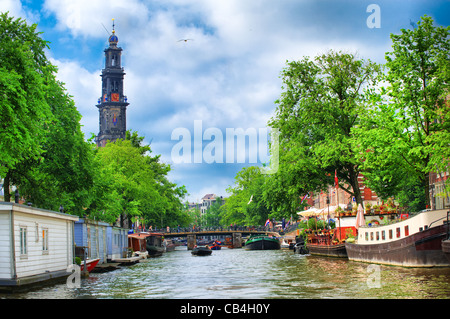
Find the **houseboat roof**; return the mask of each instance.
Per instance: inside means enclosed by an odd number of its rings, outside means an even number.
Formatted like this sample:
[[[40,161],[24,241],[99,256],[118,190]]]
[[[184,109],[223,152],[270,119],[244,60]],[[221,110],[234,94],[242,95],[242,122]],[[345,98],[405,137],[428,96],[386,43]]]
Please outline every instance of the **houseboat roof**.
[[[142,233],[138,233],[128,234],[128,237],[139,239],[144,239],[151,236],[163,236],[163,234],[161,233],[156,233],[140,232]]]
[[[78,221],[79,217],[77,216],[59,212],[38,208],[20,204],[9,202],[0,202],[0,211],[11,211],[16,212],[36,215],[54,218],[66,219],[67,220]]]

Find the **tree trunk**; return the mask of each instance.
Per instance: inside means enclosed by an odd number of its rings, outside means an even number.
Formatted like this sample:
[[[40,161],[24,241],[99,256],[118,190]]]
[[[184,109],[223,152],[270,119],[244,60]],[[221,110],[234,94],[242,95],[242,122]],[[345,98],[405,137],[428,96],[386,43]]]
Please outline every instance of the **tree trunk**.
[[[353,190],[353,193],[356,200],[356,205],[361,204],[363,208],[364,206],[364,204],[362,198],[361,192],[359,186],[358,178],[359,174],[359,171],[355,171],[352,166],[349,170],[350,183]]]
[[[5,177],[4,180],[3,186],[4,190],[4,201],[6,202],[10,202],[10,196],[11,198],[10,189],[10,173],[8,172]]]

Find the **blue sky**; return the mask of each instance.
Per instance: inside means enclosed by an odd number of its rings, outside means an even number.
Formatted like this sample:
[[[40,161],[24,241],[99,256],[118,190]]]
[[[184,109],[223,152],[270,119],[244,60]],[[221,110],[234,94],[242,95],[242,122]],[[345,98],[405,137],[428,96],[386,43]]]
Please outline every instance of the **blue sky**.
[[[331,49],[356,53],[362,58],[383,63],[385,52],[390,51],[390,33],[400,33],[400,28],[411,28],[410,21],[417,22],[424,13],[432,17],[437,25],[448,26],[450,21],[450,1],[302,0],[122,0],[0,0],[0,11],[10,11],[10,15],[24,18],[30,23],[37,23],[43,38],[51,42],[47,56],[59,67],[58,78],[65,83],[83,117],[81,122],[86,137],[98,133],[98,110],[95,106],[101,93],[101,70],[104,66],[104,50],[107,46],[108,35],[103,25],[110,31],[113,17],[120,47],[124,48],[122,64],[126,72],[124,86],[130,104],[127,113],[127,128],[138,132],[152,148],[155,154],[161,154],[162,161],[172,165],[171,180],[188,188],[190,201],[197,201],[208,192],[227,197],[225,189],[234,182],[235,175],[242,167],[253,165],[248,158],[245,163],[230,162],[226,163],[175,163],[171,152],[179,141],[170,139],[176,129],[186,129],[194,137],[194,121],[201,121],[203,132],[210,129],[223,135],[225,145],[226,129],[267,129],[267,123],[274,114],[275,104],[281,93],[280,73],[287,61],[299,60],[306,56],[314,57]],[[380,9],[380,28],[368,28],[367,19],[373,12],[366,12],[369,4],[376,4]],[[246,148],[248,155],[258,147],[248,143]],[[203,148],[211,141],[200,138]],[[194,39],[185,42],[179,39]]]

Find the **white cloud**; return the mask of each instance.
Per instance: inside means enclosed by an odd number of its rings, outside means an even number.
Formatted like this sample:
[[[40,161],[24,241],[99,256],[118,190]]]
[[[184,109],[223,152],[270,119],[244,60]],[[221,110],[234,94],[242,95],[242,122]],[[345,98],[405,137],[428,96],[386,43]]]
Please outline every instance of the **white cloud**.
[[[83,116],[81,120],[82,129],[86,138],[90,138],[90,133],[97,134],[99,129],[98,126],[98,110],[95,106],[98,98],[101,95],[99,78],[100,70],[93,73],[89,72],[78,63],[73,61],[61,61],[50,57],[50,62],[58,67],[57,79],[65,83],[65,87],[69,94],[72,95],[78,110]]]
[[[22,5],[21,1],[15,0],[1,0],[0,3],[0,12],[5,12],[9,11],[8,16],[16,18],[21,18],[26,19],[28,24],[36,23],[39,22],[39,15],[37,12],[27,9],[25,9]]]
[[[121,0],[75,0],[45,0],[43,7],[44,10],[55,15],[57,20],[57,28],[64,30],[68,29],[73,36],[96,37],[101,37],[105,35],[105,31],[101,25],[105,23],[108,30],[111,30],[111,19],[115,19],[121,22],[122,27],[131,28],[145,20],[148,13],[147,7],[142,3],[136,0],[129,0],[125,1]]]

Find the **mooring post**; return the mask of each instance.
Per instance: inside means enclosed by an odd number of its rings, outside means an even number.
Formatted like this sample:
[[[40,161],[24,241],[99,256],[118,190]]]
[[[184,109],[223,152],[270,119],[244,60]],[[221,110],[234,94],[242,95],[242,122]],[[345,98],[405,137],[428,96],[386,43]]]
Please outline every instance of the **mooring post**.
[[[196,235],[194,234],[188,234],[187,237],[187,248],[188,250],[192,250],[196,244]]]

